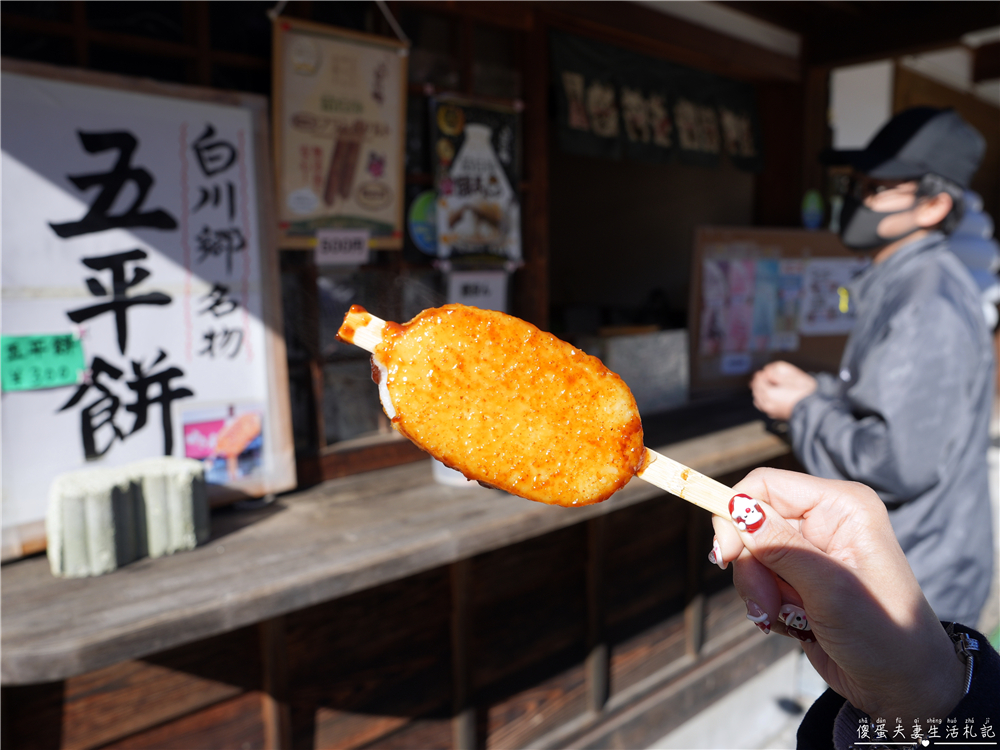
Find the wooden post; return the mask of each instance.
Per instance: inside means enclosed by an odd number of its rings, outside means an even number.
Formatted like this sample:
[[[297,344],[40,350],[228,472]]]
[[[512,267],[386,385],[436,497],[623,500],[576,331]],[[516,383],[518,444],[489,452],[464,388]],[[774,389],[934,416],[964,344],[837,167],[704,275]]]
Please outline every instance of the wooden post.
[[[212,78],[212,69],[209,8],[208,3],[193,3],[182,6],[185,10],[185,16],[190,16],[193,27],[193,38],[188,41],[192,41],[197,49],[198,56],[195,62],[197,84],[205,86],[211,86]]]
[[[309,331],[307,345],[309,352],[309,369],[314,405],[314,421],[313,428],[316,432],[316,448],[318,453],[327,446],[324,412],[325,387],[324,378],[324,363],[319,342],[319,330],[318,269],[314,261],[310,259],[307,266],[302,270],[301,276],[304,293],[304,319],[315,322],[315,327]]]
[[[460,79],[460,90],[466,94],[472,94],[474,89],[474,60],[474,21],[469,15],[463,15],[458,19],[459,35],[458,56]]]
[[[829,106],[829,84],[830,68],[823,66],[811,66],[806,69],[805,84],[804,140],[802,190],[816,189],[825,195],[827,186],[824,178],[825,170],[819,159],[821,152],[831,144],[831,136],[828,118]]]
[[[514,276],[513,313],[531,322],[543,330],[549,329],[549,197],[548,28],[536,14],[532,28],[527,34],[524,73],[525,90],[524,133],[524,159],[527,187],[523,200],[523,266]]]
[[[74,44],[75,61],[78,66],[85,69],[89,63],[89,48],[88,29],[85,4],[84,2],[73,2],[72,7],[73,46]]]
[[[470,586],[471,560],[464,559],[451,564],[450,569],[452,604],[451,609],[451,625],[453,692],[452,744],[453,750],[475,750],[476,742],[476,727],[475,708],[472,704],[471,672],[468,635],[469,634]]]
[[[258,627],[262,661],[262,685],[264,696],[263,704],[264,746],[265,750],[290,750],[292,742],[290,707],[288,701],[288,668],[284,617],[281,616],[259,622]]]
[[[585,666],[587,690],[587,707],[592,714],[601,712],[609,696],[609,650],[604,631],[604,602],[607,516],[601,515],[587,521],[587,555],[586,578],[588,623],[587,628],[587,639],[588,653]]]
[[[705,561],[705,553],[701,551],[703,522],[710,517],[700,509],[688,504],[686,544],[687,548],[686,603],[684,616],[685,622],[685,650],[687,655],[697,657],[703,645],[704,632],[705,597],[701,591],[702,571]]]

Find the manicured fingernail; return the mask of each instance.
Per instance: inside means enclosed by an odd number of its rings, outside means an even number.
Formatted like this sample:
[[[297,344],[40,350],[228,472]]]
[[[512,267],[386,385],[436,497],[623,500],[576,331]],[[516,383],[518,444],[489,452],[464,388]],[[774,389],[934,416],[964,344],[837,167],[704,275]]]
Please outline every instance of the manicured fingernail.
[[[711,563],[717,565],[720,569],[725,570],[727,565],[722,556],[721,548],[717,539],[713,539],[713,550],[709,553],[708,558]]]
[[[728,508],[732,518],[740,530],[752,533],[758,530],[765,521],[765,514],[756,500],[746,494],[737,494],[730,499]]]
[[[807,631],[803,631],[792,627],[786,627],[786,633],[788,636],[800,641],[810,643],[814,640]]]
[[[747,613],[746,618],[754,623],[763,634],[769,634],[771,629],[768,615],[751,599],[746,600]]]
[[[805,612],[801,607],[789,604],[781,605],[777,619],[788,627],[803,631],[812,630]]]

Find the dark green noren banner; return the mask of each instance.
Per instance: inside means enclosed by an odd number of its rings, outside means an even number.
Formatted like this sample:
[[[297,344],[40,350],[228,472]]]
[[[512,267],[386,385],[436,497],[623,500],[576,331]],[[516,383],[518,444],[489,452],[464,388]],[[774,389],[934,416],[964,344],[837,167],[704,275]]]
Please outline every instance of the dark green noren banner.
[[[550,36],[552,82],[556,95],[559,145],[563,150],[584,155],[659,163],[671,162],[715,167],[724,153],[739,168],[754,172],[761,170],[762,162],[754,86],[582,38],[553,31]]]

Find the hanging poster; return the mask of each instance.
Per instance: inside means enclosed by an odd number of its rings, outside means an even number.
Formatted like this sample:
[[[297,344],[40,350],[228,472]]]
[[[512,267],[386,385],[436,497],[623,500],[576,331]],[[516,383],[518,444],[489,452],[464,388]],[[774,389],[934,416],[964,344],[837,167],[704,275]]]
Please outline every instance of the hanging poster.
[[[285,353],[281,330],[267,153],[267,101],[263,97],[198,90],[7,61],[2,76],[2,258],[4,363],[18,364],[29,387],[5,384],[2,397],[3,531],[43,520],[51,480],[60,473],[98,466],[115,466],[156,455],[189,456],[221,463],[222,470],[209,473],[214,496],[239,494],[257,496],[295,486]]]
[[[518,115],[514,110],[480,104],[456,98],[442,97],[432,102],[432,134],[435,184],[437,195],[436,217],[437,227],[437,250],[439,257],[453,259],[476,259],[482,261],[519,261],[521,257],[520,210],[519,188],[520,174],[520,140]]]
[[[745,387],[752,373],[769,362],[782,358],[806,370],[835,371],[853,318],[841,312],[842,288],[862,267],[856,254],[845,248],[834,233],[786,229],[699,227],[696,232],[689,305],[691,381],[693,392]]]
[[[762,166],[754,89],[751,85],[568,34],[551,31],[551,79],[557,107],[557,141],[563,150],[584,155],[652,162],[670,161],[712,167],[724,153],[739,169],[757,172]]]
[[[372,249],[401,249],[403,242],[403,224],[406,100],[408,45],[397,40],[281,17],[273,22],[274,82],[273,116],[278,189],[277,208],[282,248],[310,248],[315,246],[317,230],[331,228],[368,229]]]

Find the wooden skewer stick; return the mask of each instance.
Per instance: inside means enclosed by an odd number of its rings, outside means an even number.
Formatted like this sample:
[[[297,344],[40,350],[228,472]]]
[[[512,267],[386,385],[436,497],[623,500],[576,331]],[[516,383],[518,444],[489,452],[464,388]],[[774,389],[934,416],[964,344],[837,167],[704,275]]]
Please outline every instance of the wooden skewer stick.
[[[644,467],[637,473],[638,477],[661,489],[722,517],[729,517],[729,501],[733,496],[733,489],[646,447]]]
[[[337,333],[337,337],[344,341],[355,345],[373,354],[376,347],[381,342],[383,330],[387,322],[353,306],[352,306]]]
[[[729,517],[729,501],[734,492],[724,485],[659,453],[646,448],[644,464],[637,476],[661,489],[720,516]],[[338,337],[371,353],[381,341],[386,322],[364,311],[351,308],[338,332]]]

